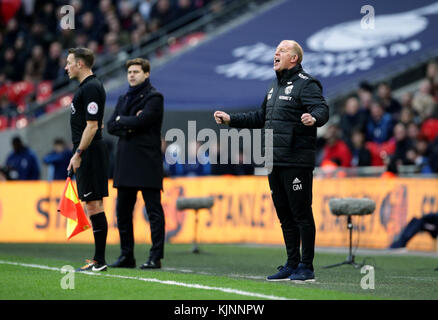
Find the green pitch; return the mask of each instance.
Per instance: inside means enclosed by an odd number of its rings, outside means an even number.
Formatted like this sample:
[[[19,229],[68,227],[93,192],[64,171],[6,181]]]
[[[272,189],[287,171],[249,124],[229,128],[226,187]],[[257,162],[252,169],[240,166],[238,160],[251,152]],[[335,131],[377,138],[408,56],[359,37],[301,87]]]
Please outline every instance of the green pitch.
[[[139,299],[154,300],[158,299],[199,300],[300,299],[428,299],[438,299],[438,271],[433,270],[438,267],[438,257],[432,257],[395,254],[357,255],[356,262],[362,262],[365,258],[367,264],[374,266],[374,289],[363,289],[360,283],[372,284],[362,278],[370,275],[348,265],[326,270],[322,266],[340,262],[346,259],[346,254],[337,254],[316,251],[315,268],[316,282],[312,283],[298,284],[290,282],[266,282],[265,277],[275,272],[277,266],[285,262],[285,249],[278,247],[235,245],[213,245],[201,244],[201,254],[191,254],[191,245],[166,244],[162,270],[156,271],[133,269],[110,269],[106,272],[97,274],[61,273],[61,268],[67,264],[76,268],[82,265],[85,259],[93,256],[93,245],[61,244],[14,244],[0,243],[0,299],[5,300],[14,299],[125,299],[132,300]],[[149,245],[137,245],[135,251],[138,265],[146,261]],[[118,246],[107,246],[107,262],[112,263],[118,256],[119,250]],[[63,277],[73,275],[73,280],[64,278],[64,284],[73,285],[74,289],[62,289]]]

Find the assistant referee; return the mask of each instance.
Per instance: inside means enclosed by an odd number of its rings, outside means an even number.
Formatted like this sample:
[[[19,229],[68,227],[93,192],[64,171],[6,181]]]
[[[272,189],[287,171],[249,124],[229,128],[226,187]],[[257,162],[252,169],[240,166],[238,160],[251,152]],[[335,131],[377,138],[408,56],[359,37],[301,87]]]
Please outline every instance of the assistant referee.
[[[102,139],[102,125],[106,96],[104,88],[101,82],[93,73],[91,69],[94,62],[94,54],[91,50],[84,48],[69,48],[65,69],[70,79],[77,79],[80,84],[74,96],[71,106],[71,116],[70,120],[74,154],[69,163],[68,170],[73,169],[76,176],[78,195],[81,201],[85,203],[85,210],[91,220],[95,242],[95,252],[93,260],[86,260],[86,264],[76,271],[105,271],[107,267],[105,259],[105,251],[108,226],[103,205],[103,197],[108,197],[108,168],[109,156],[105,144]]]

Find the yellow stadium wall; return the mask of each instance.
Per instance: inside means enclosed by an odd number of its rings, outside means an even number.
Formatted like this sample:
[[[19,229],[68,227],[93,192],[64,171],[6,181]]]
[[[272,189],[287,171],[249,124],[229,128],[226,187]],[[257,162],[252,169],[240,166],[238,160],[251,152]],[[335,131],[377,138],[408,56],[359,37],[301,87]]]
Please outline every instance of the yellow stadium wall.
[[[203,196],[214,196],[215,204],[212,209],[199,211],[199,241],[206,243],[238,243],[283,244],[282,234],[271,198],[267,178],[263,177],[214,177],[165,179],[162,200],[166,218],[166,237],[170,243],[189,243],[193,240],[195,216],[191,210],[181,211],[175,210],[176,199],[180,196],[194,197]],[[393,238],[412,218],[438,211],[438,179],[393,179],[365,178],[323,179],[315,178],[314,183],[313,209],[317,231],[316,245],[328,247],[344,247],[348,245],[348,234],[345,217],[336,217],[331,214],[328,205],[330,199],[336,197],[368,197],[376,201],[377,205],[375,213],[369,216],[352,218],[356,227],[353,236],[353,244],[363,248],[387,248]],[[65,218],[59,215],[56,210],[65,182],[50,182],[0,182],[0,242],[93,243],[92,231],[85,231],[68,241],[65,235]],[[108,243],[116,245],[119,241],[115,209],[117,191],[109,181],[109,197],[104,200],[109,226]],[[144,214],[144,204],[139,192],[134,214],[135,237],[137,243],[150,243],[150,229]],[[437,251],[437,242],[425,233],[416,236],[408,245],[408,249],[428,251]]]

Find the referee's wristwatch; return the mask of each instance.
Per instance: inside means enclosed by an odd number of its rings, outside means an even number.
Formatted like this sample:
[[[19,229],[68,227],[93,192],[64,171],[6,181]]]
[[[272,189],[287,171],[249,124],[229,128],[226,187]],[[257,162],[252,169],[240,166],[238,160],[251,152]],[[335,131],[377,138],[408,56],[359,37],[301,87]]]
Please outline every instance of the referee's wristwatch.
[[[81,156],[84,150],[77,148],[76,151],[76,153],[80,156]]]

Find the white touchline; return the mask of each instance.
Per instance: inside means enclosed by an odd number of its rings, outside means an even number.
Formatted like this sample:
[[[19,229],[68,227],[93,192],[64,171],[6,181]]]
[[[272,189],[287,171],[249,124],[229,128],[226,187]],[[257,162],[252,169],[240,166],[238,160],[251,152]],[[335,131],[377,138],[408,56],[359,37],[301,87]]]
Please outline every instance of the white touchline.
[[[162,284],[178,286],[190,288],[218,291],[240,295],[272,300],[296,300],[283,297],[268,295],[229,288],[215,287],[198,284],[191,284],[180,282],[168,280],[161,280],[154,278],[146,278],[138,277],[126,276],[111,274],[107,274],[91,272],[80,272],[81,274],[85,274],[95,276],[101,276],[113,278],[136,280],[148,282],[153,282]],[[0,264],[16,265],[17,266],[33,268],[60,272],[62,268],[51,267],[43,265],[23,263],[8,261],[0,260]]]

